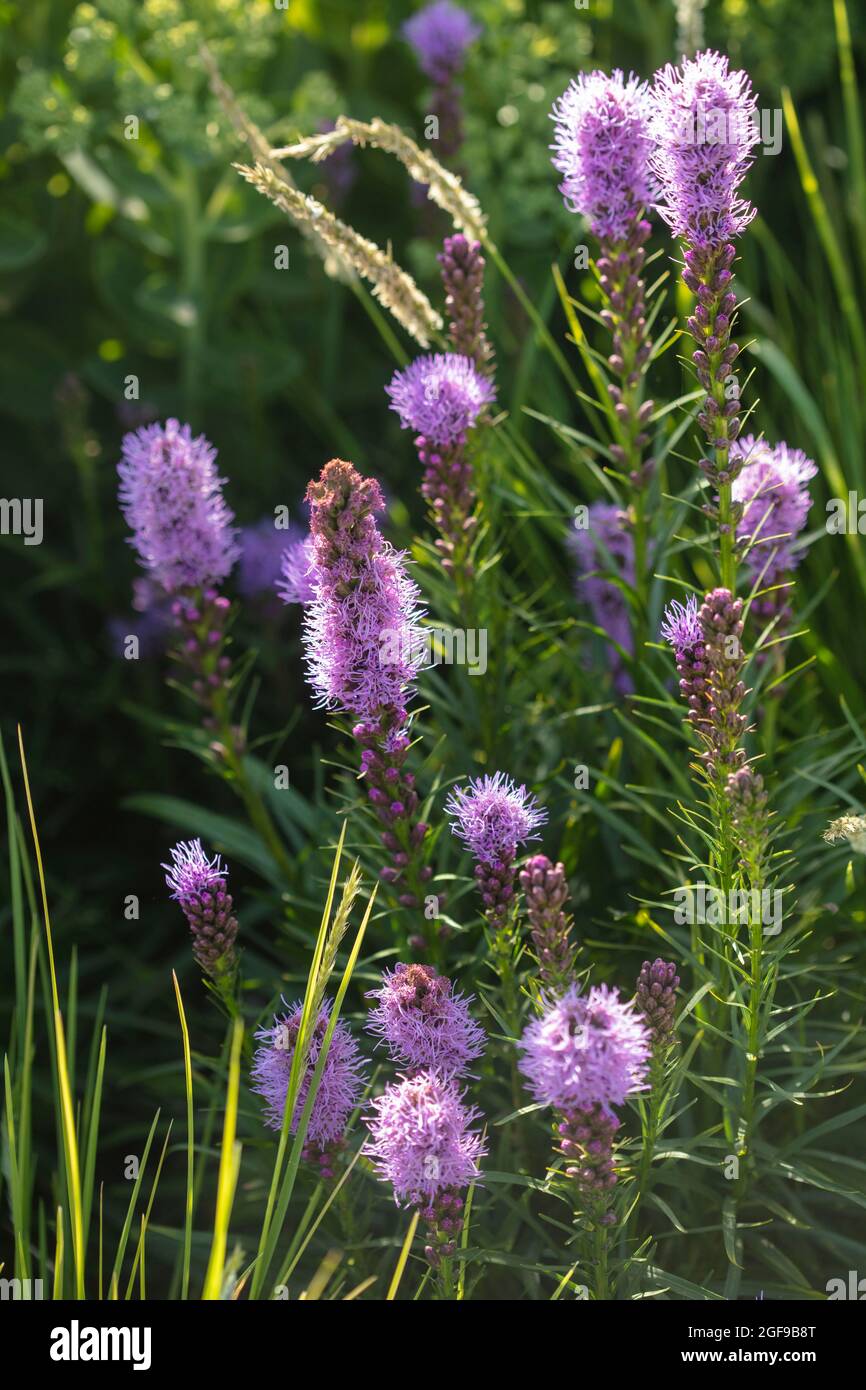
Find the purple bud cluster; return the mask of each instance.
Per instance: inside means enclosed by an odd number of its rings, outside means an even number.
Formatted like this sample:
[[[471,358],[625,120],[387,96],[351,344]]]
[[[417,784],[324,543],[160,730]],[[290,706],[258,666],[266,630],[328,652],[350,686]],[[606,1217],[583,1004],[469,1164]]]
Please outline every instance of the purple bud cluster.
[[[681,982],[674,964],[657,958],[654,962],[644,961],[638,976],[635,999],[638,1010],[644,1015],[654,1050],[658,1052],[664,1051],[672,1040],[676,1002],[675,992]]]
[[[699,610],[694,596],[690,597],[685,606],[675,602],[667,608],[661,633],[674,649],[680,678],[680,691],[689,708],[689,718],[706,746],[701,758],[710,781],[722,779],[742,766],[746,754],[740,745],[748,723],[739,710],[746,692],[741,676],[744,664],[742,600],[733,598],[727,589],[717,588],[706,595]]]
[[[566,990],[572,977],[576,947],[571,938],[572,920],[565,909],[570,896],[564,867],[561,863],[553,864],[543,853],[530,858],[520,872],[519,881],[524,897],[538,968],[538,978],[546,994],[552,996]]]
[[[194,958],[205,973],[216,979],[230,977],[235,971],[237,960],[235,946],[238,924],[233,912],[233,900],[226,888],[227,871],[218,854],[210,861],[205,854],[200,839],[189,842],[180,842],[171,849],[172,864],[161,865],[166,871],[166,884],[184,912],[191,932]]]
[[[479,242],[469,240],[461,233],[445,238],[442,251],[437,257],[440,266],[445,298],[445,307],[449,322],[449,334],[454,352],[473,361],[478,371],[491,377],[493,373],[493,349],[487,337],[483,293],[485,262]]]
[[[185,676],[189,691],[201,710],[203,727],[214,734],[224,727],[231,679],[231,659],[226,653],[228,627],[231,616],[231,602],[212,588],[206,588],[194,595],[182,595],[173,599],[171,605],[171,620],[179,637],[171,655]],[[243,730],[238,726],[231,726],[229,731],[234,752],[241,752],[243,744]],[[221,757],[226,751],[221,743],[215,740],[210,749]]]

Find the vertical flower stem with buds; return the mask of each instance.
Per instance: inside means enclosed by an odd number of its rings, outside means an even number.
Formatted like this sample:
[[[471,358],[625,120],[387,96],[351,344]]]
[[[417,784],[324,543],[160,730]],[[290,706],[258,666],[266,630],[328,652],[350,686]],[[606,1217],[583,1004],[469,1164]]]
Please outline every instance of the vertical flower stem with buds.
[[[612,334],[612,350],[607,363],[618,381],[607,388],[613,401],[618,438],[611,451],[616,461],[625,471],[632,489],[631,517],[634,537],[637,612],[635,626],[635,652],[642,650],[647,633],[649,579],[646,492],[653,461],[643,459],[643,450],[649,442],[645,427],[654,409],[654,402],[643,399],[644,367],[651,354],[651,345],[646,330],[645,282],[641,273],[646,256],[645,243],[650,234],[650,223],[637,217],[628,236],[618,243],[602,242],[597,268],[605,306],[601,316]]]
[[[235,787],[255,829],[287,883],[291,880],[291,864],[269,813],[260,795],[250,782],[243,760],[243,733],[231,719],[231,661],[226,653],[227,635],[232,615],[230,601],[212,589],[198,589],[176,598],[171,609],[182,641],[174,658],[190,678],[190,692],[202,710],[204,727],[215,736],[213,747],[227,780]]]

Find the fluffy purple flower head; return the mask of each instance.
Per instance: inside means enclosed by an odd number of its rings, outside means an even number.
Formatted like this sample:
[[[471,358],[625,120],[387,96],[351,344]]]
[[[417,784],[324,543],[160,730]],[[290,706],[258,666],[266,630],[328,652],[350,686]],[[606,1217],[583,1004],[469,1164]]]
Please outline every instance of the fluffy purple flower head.
[[[648,166],[652,145],[649,128],[652,107],[648,85],[631,74],[626,80],[618,68],[609,76],[601,71],[579,74],[553,106],[551,117],[555,123],[553,166],[564,175],[560,190],[569,211],[585,215],[595,236],[614,243],[626,239],[642,208],[657,196],[657,186]]]
[[[170,593],[188,586],[203,586],[226,578],[239,554],[232,514],[222,495],[223,480],[215,468],[216,451],[203,435],[193,440],[190,427],[170,418],[164,426],[154,423],[124,436],[121,460],[117,467],[120,480],[119,496],[122,512],[133,533],[129,543],[136,549],[141,564]]]
[[[298,535],[286,541],[280,560],[280,576],[276,582],[276,591],[285,604],[308,604],[315,596],[313,569],[314,561],[314,549],[312,539],[309,535]]]
[[[379,1177],[391,1184],[397,1204],[429,1202],[445,1190],[463,1189],[480,1177],[478,1161],[488,1151],[481,1135],[473,1126],[480,1118],[478,1110],[465,1104],[455,1083],[426,1071],[389,1086],[382,1096],[373,1101],[375,1115],[366,1121],[371,1132],[365,1150],[373,1160]]]
[[[703,635],[698,613],[697,597],[692,593],[687,599],[685,605],[676,600],[672,601],[666,608],[660,630],[661,637],[670,644],[677,656],[694,650],[698,643],[703,642]]]
[[[308,678],[317,696],[317,704],[372,719],[384,708],[403,709],[425,658],[426,646],[420,622],[422,612],[418,587],[407,575],[405,554],[396,551],[381,537],[374,515],[385,508],[379,484],[361,477],[350,463],[334,459],[325,466],[319,480],[309,485],[307,497],[311,504],[311,536],[313,559],[309,575],[315,597],[305,605],[303,637]]]
[[[391,401],[391,408],[399,415],[402,427],[411,429],[442,448],[457,444],[474,424],[483,408],[495,400],[495,387],[488,377],[479,372],[471,358],[459,354],[447,353],[419,356],[405,370],[396,372],[385,390]]]
[[[535,832],[547,819],[547,810],[537,805],[536,799],[523,785],[519,786],[504,772],[469,780],[468,788],[455,788],[445,803],[445,811],[452,819],[451,831],[460,839],[480,864],[492,864],[513,859],[519,845],[527,841],[541,838]]]
[[[650,1036],[642,1016],[636,1012],[633,1003],[620,1001],[618,990],[602,985],[593,987],[583,996],[575,984],[558,1000],[548,1003],[543,1014],[528,1025],[519,1044],[524,1055],[519,1065],[537,1102],[567,1112],[599,1105],[606,1113],[637,1091],[646,1089],[645,1077],[650,1051]]]
[[[658,210],[675,235],[681,237],[692,247],[703,251],[720,248],[742,232],[755,215],[756,209],[738,196],[738,190],[753,161],[753,146],[759,142],[757,106],[748,75],[742,71],[729,71],[728,58],[708,49],[677,66],[668,65],[655,74],[651,130],[656,145],[650,163],[662,189]]]
[[[180,842],[171,850],[172,864],[161,865],[166,871],[166,884],[171,891],[171,896],[185,908],[201,899],[202,894],[211,890],[217,885],[224,885],[228,871],[223,865],[221,857],[218,853],[211,860],[206,856],[201,842],[198,838],[188,842]]]
[[[441,85],[449,83],[463,67],[466,50],[481,34],[481,28],[467,12],[449,0],[436,0],[423,8],[403,25],[403,35],[414,51],[422,70],[431,81]]]
[[[414,1071],[429,1069],[444,1078],[458,1076],[466,1071],[470,1062],[481,1056],[486,1044],[486,1032],[471,1018],[468,1005],[472,1001],[452,989],[451,981],[436,972],[433,966],[400,963],[393,972],[384,971],[381,986],[367,995],[379,1002],[368,1015],[367,1029],[386,1043],[394,1061]]]
[[[812,500],[807,484],[817,473],[817,466],[802,450],[792,449],[783,441],[774,446],[748,435],[734,441],[729,452],[732,461],[743,461],[742,469],[732,484],[732,498],[745,508],[737,529],[738,537],[749,540],[746,562],[754,573],[763,575],[763,583],[772,584],[783,574],[795,568],[801,556],[794,546],[795,539],[805,526]]]
[[[635,580],[634,542],[623,512],[614,505],[598,502],[588,508],[589,527],[572,529],[567,542],[576,559],[578,571],[577,594],[589,607],[596,622],[625,653],[633,654],[633,641],[627,601],[617,584],[603,575],[614,571],[627,585],[634,586]],[[623,695],[632,690],[632,684],[619,652],[612,646],[608,649],[610,666],[616,689]]]
[[[360,1099],[365,1080],[366,1063],[350,1030],[342,1020],[337,1021],[309,1120],[307,1143],[322,1148],[341,1140],[349,1115]],[[303,1010],[303,1001],[296,1001],[283,1016],[275,1016],[273,1024],[257,1031],[255,1036],[261,1043],[255,1053],[251,1070],[252,1088],[266,1103],[265,1122],[270,1128],[281,1129],[293,1058]],[[331,1001],[325,999],[315,1025],[291,1123],[291,1132],[295,1134],[305,1104],[330,1016]]]

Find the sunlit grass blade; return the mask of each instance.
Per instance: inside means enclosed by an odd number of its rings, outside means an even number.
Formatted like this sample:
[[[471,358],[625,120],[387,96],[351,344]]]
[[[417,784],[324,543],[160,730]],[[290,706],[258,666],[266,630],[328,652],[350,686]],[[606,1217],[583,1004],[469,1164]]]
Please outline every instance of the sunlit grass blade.
[[[172,978],[174,986],[183,1040],[185,1085],[187,1108],[187,1172],[185,1202],[183,1265],[181,1288],[181,1299],[186,1300],[189,1289],[195,1170],[195,1141],[192,1068],[189,1035],[181,993],[176,974],[172,970]]]
[[[416,1208],[410,1222],[386,1296],[386,1301],[394,1301],[396,1297],[415,1236],[420,1216],[420,1212]]]
[[[207,1302],[221,1298],[228,1231],[240,1163],[241,1144],[235,1142],[240,1078],[240,1056],[244,1030],[242,1018],[234,1021],[227,1083],[225,1112],[217,1190],[213,1239],[201,1298]]]

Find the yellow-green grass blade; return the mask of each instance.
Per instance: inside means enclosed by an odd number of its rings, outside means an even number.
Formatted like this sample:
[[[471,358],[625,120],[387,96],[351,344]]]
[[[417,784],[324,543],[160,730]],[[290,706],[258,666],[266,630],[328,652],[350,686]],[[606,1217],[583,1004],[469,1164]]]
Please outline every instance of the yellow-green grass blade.
[[[303,1150],[310,1118],[345,995],[355,967],[377,895],[377,886],[374,886],[354,942],[329,1015],[329,1020],[323,1038],[290,1153],[267,1249],[258,1271],[264,1278],[272,1260],[277,1240],[284,1224]],[[293,1110],[284,1115],[283,1130],[288,1131],[288,1116]]]
[[[144,1241],[168,1145],[173,1125],[173,1119],[169,1124],[152,1185],[147,1207],[141,1218],[141,1230],[127,1287],[126,1300],[130,1299],[135,1278],[136,1270],[140,1260],[144,1260]]]
[[[85,1234],[89,1233],[95,1173],[106,1052],[107,1032],[103,1026],[96,1065],[96,1072],[91,1093],[91,1103],[89,1107],[89,1121],[86,1127],[83,1193],[83,1221]]]
[[[183,1042],[185,1083],[187,1110],[187,1172],[185,1206],[183,1259],[183,1267],[181,1285],[181,1298],[184,1302],[188,1297],[190,1277],[191,1246],[194,1203],[195,1169],[195,1142],[192,1068],[189,1033],[180,989],[176,974],[172,970],[172,977],[175,991]]]
[[[202,1296],[205,1301],[218,1300],[221,1295],[229,1224],[240,1163],[241,1145],[235,1142],[240,1078],[240,1056],[244,1030],[242,1019],[236,1018],[234,1022],[227,1084],[225,1114],[217,1190],[214,1232]]]
[[[783,86],[782,91],[783,108],[803,189],[823,248],[846,322],[863,371],[866,372],[866,338],[853,282],[824,198],[804,141],[790,90]]]
[[[159,1108],[156,1113],[147,1138],[142,1157],[134,1183],[110,1278],[110,1297],[116,1298],[120,1274],[136,1205],[151,1147],[161,1113]]]
[[[74,1116],[74,1110],[62,1017],[60,1009],[44,868],[29,781],[22,731],[19,724],[18,731],[19,751],[29,818],[37,865],[49,962],[53,1003],[58,1085],[72,1237],[76,1298],[84,1299],[84,1250],[80,1168]]]
[[[52,1296],[54,1301],[63,1300],[64,1243],[64,1215],[62,1207],[58,1205],[56,1213],[56,1235],[54,1267],[53,1292]]]
[[[833,0],[843,102],[845,114],[848,150],[851,172],[852,198],[851,202],[852,216],[855,226],[855,239],[866,272],[866,154],[864,154],[863,115],[858,88],[849,21],[845,0]]]
[[[420,1216],[420,1212],[416,1209],[412,1217],[386,1296],[386,1301],[394,1301],[396,1297],[415,1236]]]
[[[318,967],[322,957],[335,894],[347,824],[344,820],[336,851],[327,895],[308,977],[300,1026],[292,1060],[283,1119],[259,1242],[250,1298],[258,1298],[267,1270],[263,1260],[267,1249],[272,1251],[271,1232],[274,1210],[280,1188],[280,1182],[288,1143],[290,1120],[301,1077],[300,1063],[304,1040],[308,1037],[305,1022],[311,1011],[310,1007],[315,989]]]

